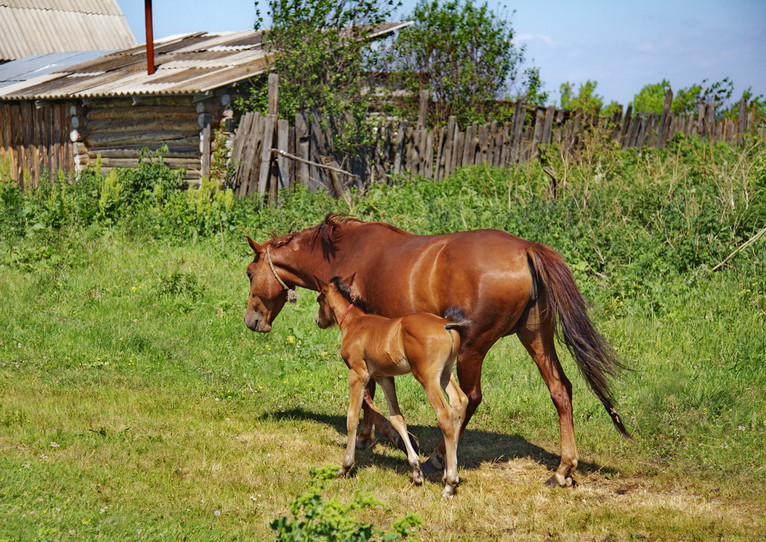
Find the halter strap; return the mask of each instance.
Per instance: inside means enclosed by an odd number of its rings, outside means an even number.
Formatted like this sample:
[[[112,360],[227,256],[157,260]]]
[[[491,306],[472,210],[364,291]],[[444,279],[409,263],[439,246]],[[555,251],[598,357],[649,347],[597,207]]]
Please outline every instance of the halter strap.
[[[354,306],[352,302],[347,308],[340,319],[338,323],[339,329],[346,317]]]
[[[270,245],[267,245],[266,252],[267,261],[269,265],[271,271],[274,276],[283,289],[287,291],[287,300],[291,303],[295,303],[297,300],[297,294],[294,289],[289,288],[284,282],[277,274],[271,258],[270,251]]]

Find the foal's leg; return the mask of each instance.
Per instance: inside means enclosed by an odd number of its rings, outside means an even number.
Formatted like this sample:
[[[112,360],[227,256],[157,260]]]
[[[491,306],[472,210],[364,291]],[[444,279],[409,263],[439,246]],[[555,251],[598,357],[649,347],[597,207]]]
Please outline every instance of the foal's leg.
[[[405,446],[409,464],[413,470],[413,482],[417,485],[422,485],[424,478],[421,469],[419,457],[410,440],[405,421],[401,413],[395,390],[394,377],[388,377],[377,380],[385,394],[389,407],[389,413],[392,427],[396,430]]]
[[[356,439],[356,445],[357,449],[369,449],[374,443],[374,431],[375,427],[390,441],[407,454],[403,441],[399,436],[390,423],[374,404],[375,381],[371,380],[365,388],[364,400],[362,404],[364,415],[359,433]],[[418,442],[414,435],[409,435],[416,452],[419,449]]]
[[[466,342],[462,342],[457,365],[457,371],[460,387],[466,394],[468,402],[461,426],[461,432],[463,431],[482,400],[481,383],[481,372],[483,361],[489,346],[480,348],[476,345],[471,346]],[[422,465],[424,473],[438,472],[443,470],[445,453],[445,443],[443,439],[434,451],[430,458]]]
[[[560,435],[561,457],[560,464],[554,475],[545,484],[571,487],[574,483],[572,476],[578,464],[578,457],[574,433],[571,384],[565,375],[556,353],[554,342],[554,329],[553,322],[550,318],[540,321],[539,310],[535,307],[531,312],[527,323],[518,330],[517,334],[522,343],[534,360],[545,382],[549,389],[551,398],[559,415],[560,421]]]
[[[347,416],[347,438],[346,453],[343,465],[338,474],[343,477],[346,474],[353,468],[355,459],[355,446],[356,434],[364,393],[365,386],[369,378],[366,373],[362,374],[351,368],[348,377],[350,393],[350,401]]]
[[[455,489],[459,481],[457,470],[457,438],[459,431],[459,422],[456,418],[456,413],[443,396],[440,380],[440,375],[429,375],[428,379],[421,382],[425,390],[429,402],[436,412],[438,423],[442,431],[445,448],[446,469],[444,475],[445,486],[442,493],[442,497],[452,497],[455,493]],[[456,396],[456,405],[460,403],[460,399]]]
[[[451,371],[447,371],[442,377],[442,386],[447,394],[453,414],[453,421],[455,425],[456,445],[462,433],[465,416],[468,404],[468,399],[466,395],[462,390],[452,374]]]

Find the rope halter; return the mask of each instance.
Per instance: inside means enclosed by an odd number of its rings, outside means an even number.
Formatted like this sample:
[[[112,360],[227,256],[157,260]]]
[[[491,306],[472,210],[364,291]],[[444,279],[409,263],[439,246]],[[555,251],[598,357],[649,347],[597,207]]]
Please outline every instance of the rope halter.
[[[266,251],[267,261],[272,272],[272,273],[278,282],[287,293],[287,301],[294,304],[297,302],[297,293],[293,288],[289,288],[285,283],[278,275],[272,261],[270,253],[270,245],[268,245]]]

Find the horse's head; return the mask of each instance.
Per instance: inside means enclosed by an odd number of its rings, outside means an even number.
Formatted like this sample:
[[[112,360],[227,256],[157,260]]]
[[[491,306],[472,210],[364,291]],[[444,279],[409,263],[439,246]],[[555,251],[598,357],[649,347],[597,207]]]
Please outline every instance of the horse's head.
[[[315,275],[314,276],[314,280],[319,293],[316,300],[319,306],[315,321],[320,329],[326,329],[335,323],[335,318],[333,310],[328,299],[329,289],[333,287],[329,284],[324,282]]]
[[[249,243],[254,252],[254,260],[248,265],[247,274],[250,281],[250,291],[247,301],[247,306],[244,317],[247,327],[253,331],[268,333],[272,327],[272,323],[283,307],[288,297],[288,290],[283,287],[278,280],[268,261],[267,244],[261,245],[247,237]]]

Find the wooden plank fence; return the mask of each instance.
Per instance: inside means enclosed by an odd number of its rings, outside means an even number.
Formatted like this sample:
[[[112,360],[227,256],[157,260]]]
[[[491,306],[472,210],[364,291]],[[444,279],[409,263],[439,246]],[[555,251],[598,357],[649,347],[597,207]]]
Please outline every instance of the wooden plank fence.
[[[72,171],[74,167],[74,158],[70,135],[72,110],[75,106],[74,102],[66,102],[47,104],[39,107],[33,102],[0,103],[0,161],[6,161],[10,176],[23,186],[29,184],[27,188],[36,186],[42,174],[54,174],[59,170]]]
[[[344,156],[334,149],[330,123],[315,112],[297,114],[291,125],[274,115],[244,114],[234,136],[231,157],[235,170],[231,183],[238,194],[267,194],[274,202],[279,190],[301,184],[313,191],[323,188],[338,197],[350,186],[362,189],[370,183],[385,182],[390,175],[413,174],[437,181],[444,179],[460,167],[481,164],[499,167],[538,159],[541,151],[554,143],[567,156],[580,149],[588,132],[598,128],[623,148],[664,147],[674,134],[698,135],[710,141],[723,141],[733,144],[741,143],[743,135],[754,129],[764,130],[763,125],[755,126],[755,112],[742,100],[739,119],[714,120],[714,104],[702,104],[697,116],[676,116],[669,110],[672,96],[669,92],[663,113],[634,113],[629,105],[624,115],[621,110],[610,117],[576,111],[558,110],[554,107],[529,106],[521,102],[515,103],[513,117],[508,124],[491,123],[460,128],[452,117],[446,126],[431,128],[399,122],[390,122],[379,128],[376,145],[364,156]]]

